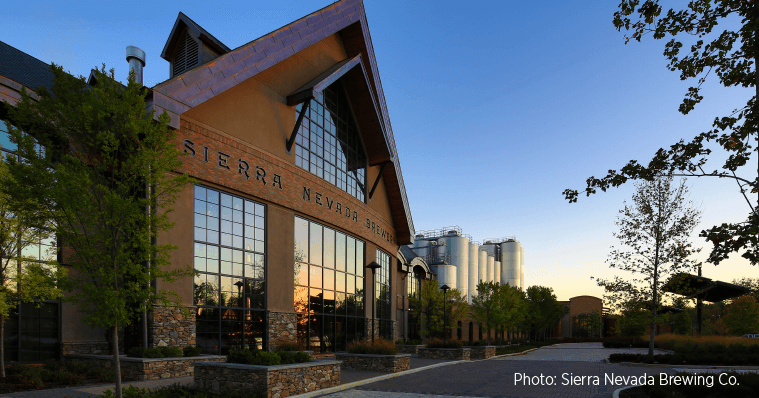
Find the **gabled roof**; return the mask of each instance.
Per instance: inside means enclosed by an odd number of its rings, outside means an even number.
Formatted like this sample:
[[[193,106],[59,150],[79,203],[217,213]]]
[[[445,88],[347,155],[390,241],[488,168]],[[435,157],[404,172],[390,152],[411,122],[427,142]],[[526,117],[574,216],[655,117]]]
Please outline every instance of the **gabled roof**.
[[[213,60],[155,86],[152,91],[162,94],[154,97],[154,106],[158,114],[166,109],[172,117],[172,126],[178,128],[178,115],[191,108],[199,105],[303,50],[338,32],[349,59],[360,56],[367,84],[353,85],[357,95],[348,94],[355,103],[356,118],[368,149],[369,165],[376,165],[389,161],[392,166],[384,168],[383,177],[399,244],[410,243],[414,232],[414,228],[386,104],[362,1],[358,0],[341,0],[231,51]],[[373,101],[376,105],[376,110],[370,108]],[[357,73],[355,67],[349,73]]]
[[[54,78],[50,65],[15,48],[1,41],[0,42],[0,84],[9,88],[16,93],[7,93],[15,98],[15,94],[21,92],[21,85],[28,90],[36,91],[38,87],[43,86],[50,90],[52,89]]]
[[[168,60],[178,42],[181,38],[181,33],[186,26],[191,31],[193,36],[199,38],[202,42],[211,47],[220,54],[224,54],[230,52],[231,50],[219,40],[212,35],[191,19],[181,12],[179,14],[161,54],[161,57]]]

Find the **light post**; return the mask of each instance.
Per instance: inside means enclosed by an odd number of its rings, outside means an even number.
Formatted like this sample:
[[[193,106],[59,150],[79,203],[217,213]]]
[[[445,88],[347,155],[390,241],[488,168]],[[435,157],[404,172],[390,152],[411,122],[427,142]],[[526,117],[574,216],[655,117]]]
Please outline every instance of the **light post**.
[[[447,292],[450,288],[449,286],[445,285],[444,285],[440,287],[443,290],[444,294],[444,301],[443,299],[444,307],[444,346],[447,341],[447,320],[446,315],[447,317],[446,308],[446,302]]]
[[[371,298],[372,304],[372,328],[371,333],[372,339],[372,343],[374,342],[375,328],[375,293],[376,281],[375,283],[376,269],[382,267],[376,262],[373,261],[367,265],[366,268],[371,269],[372,273],[372,300]]]

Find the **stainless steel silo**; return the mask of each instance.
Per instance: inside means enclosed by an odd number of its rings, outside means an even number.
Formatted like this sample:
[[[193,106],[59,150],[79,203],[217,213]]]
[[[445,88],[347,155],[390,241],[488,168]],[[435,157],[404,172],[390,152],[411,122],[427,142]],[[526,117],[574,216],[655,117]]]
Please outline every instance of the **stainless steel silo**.
[[[502,271],[502,262],[497,260],[499,258],[495,256],[496,260],[494,262],[494,281],[500,284],[501,283]]]
[[[525,289],[524,272],[524,248],[520,246],[520,286],[523,291]]]
[[[468,281],[469,259],[469,238],[462,236],[455,230],[451,230],[439,240],[444,241],[447,246],[450,257],[450,263],[456,267],[456,281],[462,283],[457,283],[457,289],[461,292],[463,297],[468,297]],[[454,286],[448,285],[452,288]]]
[[[469,294],[468,298],[468,302],[471,303],[471,298],[476,296],[477,292],[478,276],[478,257],[479,245],[471,242],[469,244],[469,252],[468,285],[468,290]]]
[[[478,253],[478,284],[482,282],[487,282],[487,259],[488,255],[486,249],[481,246]]]
[[[487,261],[487,281],[489,282],[493,282],[494,280],[494,256],[488,254]]]
[[[442,264],[432,266],[432,267],[437,275],[438,286],[446,285],[452,289],[457,288],[456,277],[456,267],[452,265]]]
[[[521,285],[520,270],[521,252],[520,243],[512,239],[511,239],[501,243],[501,259],[504,272],[502,276],[502,280],[510,285],[510,286],[519,288]]]

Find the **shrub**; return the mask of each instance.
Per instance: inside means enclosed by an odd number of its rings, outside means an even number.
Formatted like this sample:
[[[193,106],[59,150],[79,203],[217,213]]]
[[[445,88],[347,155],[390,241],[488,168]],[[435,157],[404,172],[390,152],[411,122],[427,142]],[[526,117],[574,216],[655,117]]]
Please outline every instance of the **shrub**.
[[[426,346],[428,348],[461,348],[463,347],[461,342],[457,340],[451,340],[445,341],[441,339],[431,339],[427,341]]]
[[[277,346],[278,351],[302,351],[302,350],[300,346],[297,342],[281,341],[282,342],[275,342],[276,348]]]
[[[347,350],[349,353],[360,354],[389,355],[393,355],[397,354],[397,347],[389,340],[378,338],[374,342],[368,341],[355,341],[348,344]]]
[[[201,355],[202,347],[198,347],[188,346],[183,348],[183,356],[186,357],[193,357]]]
[[[468,342],[464,345],[468,346],[477,347],[482,346],[486,346],[486,342],[481,340],[477,340],[477,341]]]
[[[308,353],[301,351],[277,351],[276,353],[280,358],[281,364],[291,364],[309,362],[313,361],[311,357]]]

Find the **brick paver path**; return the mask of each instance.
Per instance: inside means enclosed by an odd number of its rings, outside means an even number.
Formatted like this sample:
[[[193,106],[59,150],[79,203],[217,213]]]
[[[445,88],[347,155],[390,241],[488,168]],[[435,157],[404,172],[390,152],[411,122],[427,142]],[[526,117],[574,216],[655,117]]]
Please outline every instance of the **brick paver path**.
[[[604,398],[612,396],[613,391],[628,384],[621,380],[609,381],[609,377],[624,377],[648,375],[658,377],[659,373],[674,373],[672,369],[662,368],[631,367],[601,362],[612,352],[641,352],[627,350],[605,349],[598,343],[566,344],[543,348],[524,355],[481,361],[468,362],[435,368],[408,375],[364,385],[355,389],[328,395],[332,398],[387,398],[393,396],[405,398],[438,396],[479,397],[531,397]],[[525,377],[531,378],[533,382],[525,381]]]

